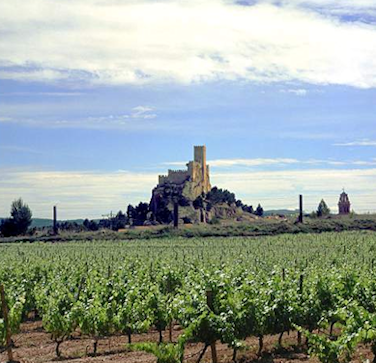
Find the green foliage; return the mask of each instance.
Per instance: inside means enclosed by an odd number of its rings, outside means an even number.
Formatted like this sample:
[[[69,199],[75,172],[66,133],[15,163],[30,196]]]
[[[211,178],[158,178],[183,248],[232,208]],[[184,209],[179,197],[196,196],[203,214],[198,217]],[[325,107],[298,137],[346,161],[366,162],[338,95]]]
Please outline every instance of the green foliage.
[[[255,215],[259,216],[263,216],[264,212],[263,208],[262,207],[259,203],[254,213]]]
[[[214,216],[209,222],[209,224],[214,225],[219,225],[220,223],[220,222],[219,218],[218,218]]]
[[[237,351],[247,337],[263,337],[270,334],[280,334],[299,328],[309,339],[311,352],[324,362],[348,361],[356,346],[361,342],[369,344],[376,354],[376,274],[373,256],[376,250],[376,235],[371,232],[296,235],[281,235],[276,237],[248,238],[167,238],[162,240],[112,241],[81,242],[58,244],[12,244],[0,245],[0,280],[5,284],[15,332],[22,317],[35,310],[42,318],[44,329],[50,333],[57,346],[77,329],[97,342],[102,337],[114,334],[125,334],[129,336],[156,328],[162,334],[173,321],[185,330],[178,344],[149,345],[146,349],[156,355],[160,362],[180,362],[185,342],[201,342],[207,346],[219,340]],[[334,322],[341,329],[336,340],[326,334],[316,332],[318,328],[326,333]],[[206,294],[207,289],[212,291],[209,309]],[[0,336],[4,338],[4,332],[0,318]]]
[[[0,231],[1,235],[5,237],[16,236],[17,234],[17,229],[14,221],[12,218],[9,218],[1,220],[0,225]]]
[[[196,209],[204,208],[204,198],[202,196],[198,196],[193,202],[193,207]]]
[[[318,217],[324,217],[329,215],[330,214],[330,210],[325,201],[322,198],[321,202],[320,202],[316,213]]]
[[[150,210],[149,208],[149,204],[141,202],[135,207],[131,205],[128,205],[127,210],[127,215],[129,222],[133,225],[143,225],[143,223],[147,220],[147,216]]]
[[[4,237],[12,236],[16,236],[21,235],[26,233],[28,229],[32,222],[32,213],[28,205],[24,204],[21,198],[12,202],[11,209],[11,218],[6,219],[1,222],[0,227],[0,232]]]
[[[213,205],[221,203],[226,203],[230,205],[236,202],[236,198],[234,193],[232,193],[227,190],[223,190],[219,188],[215,187],[213,187],[208,193],[205,198]]]
[[[8,318],[9,326],[11,334],[15,334],[19,332],[20,325],[22,320],[23,307],[25,303],[25,300],[23,296],[20,296],[17,300],[12,303],[8,313]],[[0,315],[0,346],[4,346],[6,341],[6,334],[5,323],[2,315]]]
[[[255,213],[255,212],[252,205],[251,206],[245,205],[242,206],[243,211],[253,214]]]
[[[14,221],[16,227],[17,235],[26,233],[28,228],[31,224],[32,220],[32,213],[30,209],[27,204],[24,203],[21,198],[12,202],[11,209],[11,217]]]
[[[184,345],[181,341],[177,344],[173,344],[171,343],[167,344],[161,343],[163,344],[149,343],[142,343],[127,345],[131,350],[144,351],[153,354],[157,359],[157,363],[182,363],[184,356]]]
[[[97,231],[99,229],[99,225],[94,220],[90,220],[90,221],[87,219],[85,219],[83,223],[83,226],[89,231]]]

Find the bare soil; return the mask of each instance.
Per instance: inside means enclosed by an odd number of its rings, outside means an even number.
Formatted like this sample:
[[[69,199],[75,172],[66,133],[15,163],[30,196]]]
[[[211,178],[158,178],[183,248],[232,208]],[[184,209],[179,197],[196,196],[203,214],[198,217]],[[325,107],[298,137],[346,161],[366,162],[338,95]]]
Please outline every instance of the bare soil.
[[[68,362],[77,363],[102,362],[123,363],[156,363],[156,357],[143,352],[132,352],[127,349],[128,338],[124,336],[114,336],[101,339],[98,344],[97,356],[92,356],[93,348],[93,342],[90,338],[76,334],[62,343],[60,347],[62,354],[62,358],[56,358],[55,351],[55,344],[50,338],[49,334],[43,330],[41,322],[27,322],[22,325],[20,333],[13,337],[14,345],[14,358],[18,361],[24,363]],[[296,332],[283,336],[282,348],[278,348],[278,336],[268,336],[264,338],[264,347],[262,357],[257,357],[258,339],[249,337],[246,342],[248,348],[238,353],[237,362],[242,363],[285,363],[292,362],[296,363],[305,362],[319,363],[317,359],[308,356],[305,347],[300,348],[296,347],[297,336]],[[189,344],[185,352],[185,361],[191,363],[196,362],[203,348],[203,344]],[[232,350],[225,345],[217,343],[217,355],[220,363],[232,363]],[[150,333],[133,335],[132,342],[158,342],[159,336],[158,331],[150,331]],[[369,348],[361,345],[354,356],[353,362],[364,362],[367,358],[372,362],[373,356]],[[182,331],[179,326],[175,326],[173,332],[173,339],[175,342]],[[211,353],[209,348],[202,361],[211,363]],[[7,355],[3,352],[0,356],[0,362],[7,362]],[[168,340],[168,332],[164,332],[164,340]]]

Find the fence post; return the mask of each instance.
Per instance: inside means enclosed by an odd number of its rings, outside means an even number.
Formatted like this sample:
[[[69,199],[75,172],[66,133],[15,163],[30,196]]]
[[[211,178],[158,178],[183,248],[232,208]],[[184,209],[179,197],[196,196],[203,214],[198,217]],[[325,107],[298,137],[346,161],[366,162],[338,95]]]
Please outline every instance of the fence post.
[[[175,201],[174,204],[174,228],[178,228],[179,218],[179,205],[177,201]]]
[[[57,208],[55,205],[53,208],[53,234],[56,235],[58,234],[57,221]]]
[[[303,223],[303,195],[299,195],[299,223]]]
[[[13,357],[12,347],[11,334],[9,323],[8,314],[8,309],[5,298],[5,293],[4,286],[0,284],[0,292],[1,298],[2,312],[4,320],[5,329],[6,337],[6,349],[8,356],[8,362],[14,362]]]
[[[213,293],[211,289],[207,289],[206,291],[207,303],[208,307],[213,311],[214,307],[213,300]],[[216,346],[216,342],[213,342],[211,345],[212,361],[213,363],[217,363],[218,362],[217,355]]]
[[[300,275],[299,284],[299,291],[300,299],[300,303],[302,303],[303,297],[303,274]],[[298,341],[298,346],[302,345],[301,344],[301,333],[302,332],[298,331],[298,335],[297,339]]]

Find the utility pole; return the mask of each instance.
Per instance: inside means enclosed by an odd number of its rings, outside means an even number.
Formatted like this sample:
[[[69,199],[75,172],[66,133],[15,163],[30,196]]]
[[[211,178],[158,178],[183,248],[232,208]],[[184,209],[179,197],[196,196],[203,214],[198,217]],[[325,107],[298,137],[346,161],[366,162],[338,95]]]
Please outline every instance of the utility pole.
[[[175,199],[174,202],[174,228],[176,228],[177,230],[179,223],[179,205],[177,199]]]
[[[299,223],[303,223],[303,195],[299,195]]]
[[[55,205],[53,208],[53,234],[56,235],[58,234],[57,219],[57,208]]]

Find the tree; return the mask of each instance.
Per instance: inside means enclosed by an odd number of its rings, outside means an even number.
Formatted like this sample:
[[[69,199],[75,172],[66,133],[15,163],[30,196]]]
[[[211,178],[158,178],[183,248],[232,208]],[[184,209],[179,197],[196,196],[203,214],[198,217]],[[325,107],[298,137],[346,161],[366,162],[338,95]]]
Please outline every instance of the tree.
[[[330,210],[325,201],[322,199],[318,207],[317,212],[316,212],[318,217],[321,217],[326,216],[330,214]]]
[[[136,217],[135,217],[137,221],[136,223],[140,225],[144,225],[143,224],[147,219],[147,215],[149,211],[149,204],[147,203],[140,202],[135,208]]]
[[[126,225],[128,220],[126,215],[121,211],[119,211],[115,217],[112,222],[112,229],[115,230],[124,229]]]
[[[252,204],[251,206],[245,205],[242,206],[243,211],[253,214],[255,213]]]
[[[17,234],[23,234],[27,232],[28,228],[31,224],[32,220],[32,213],[28,205],[23,203],[22,199],[20,198],[12,202],[11,209],[11,215],[14,221],[16,228]]]
[[[223,190],[216,187],[213,187],[209,192],[207,195],[207,200],[211,202],[213,205],[222,203],[226,203],[230,205],[236,202],[236,198],[234,193],[232,193],[227,190]]]
[[[196,209],[200,209],[204,207],[204,200],[202,196],[198,196],[193,202],[193,207]]]
[[[5,219],[3,219],[0,224],[0,233],[5,237],[15,236],[16,234],[16,229],[15,224],[13,219],[9,218]]]
[[[237,205],[235,206],[242,208],[244,206],[241,200],[236,200],[235,204]]]
[[[135,209],[130,203],[127,208],[127,215],[128,219],[132,219],[135,218]]]
[[[99,228],[98,224],[93,220],[91,220],[85,219],[83,223],[83,225],[87,230],[92,231],[97,231]]]
[[[264,211],[261,205],[259,203],[256,209],[255,214],[255,215],[259,216],[263,216],[264,212]]]
[[[24,234],[26,233],[32,221],[32,213],[28,205],[23,202],[21,198],[20,198],[12,202],[11,209],[11,217],[3,221],[0,226],[0,232],[5,236],[14,236]]]

